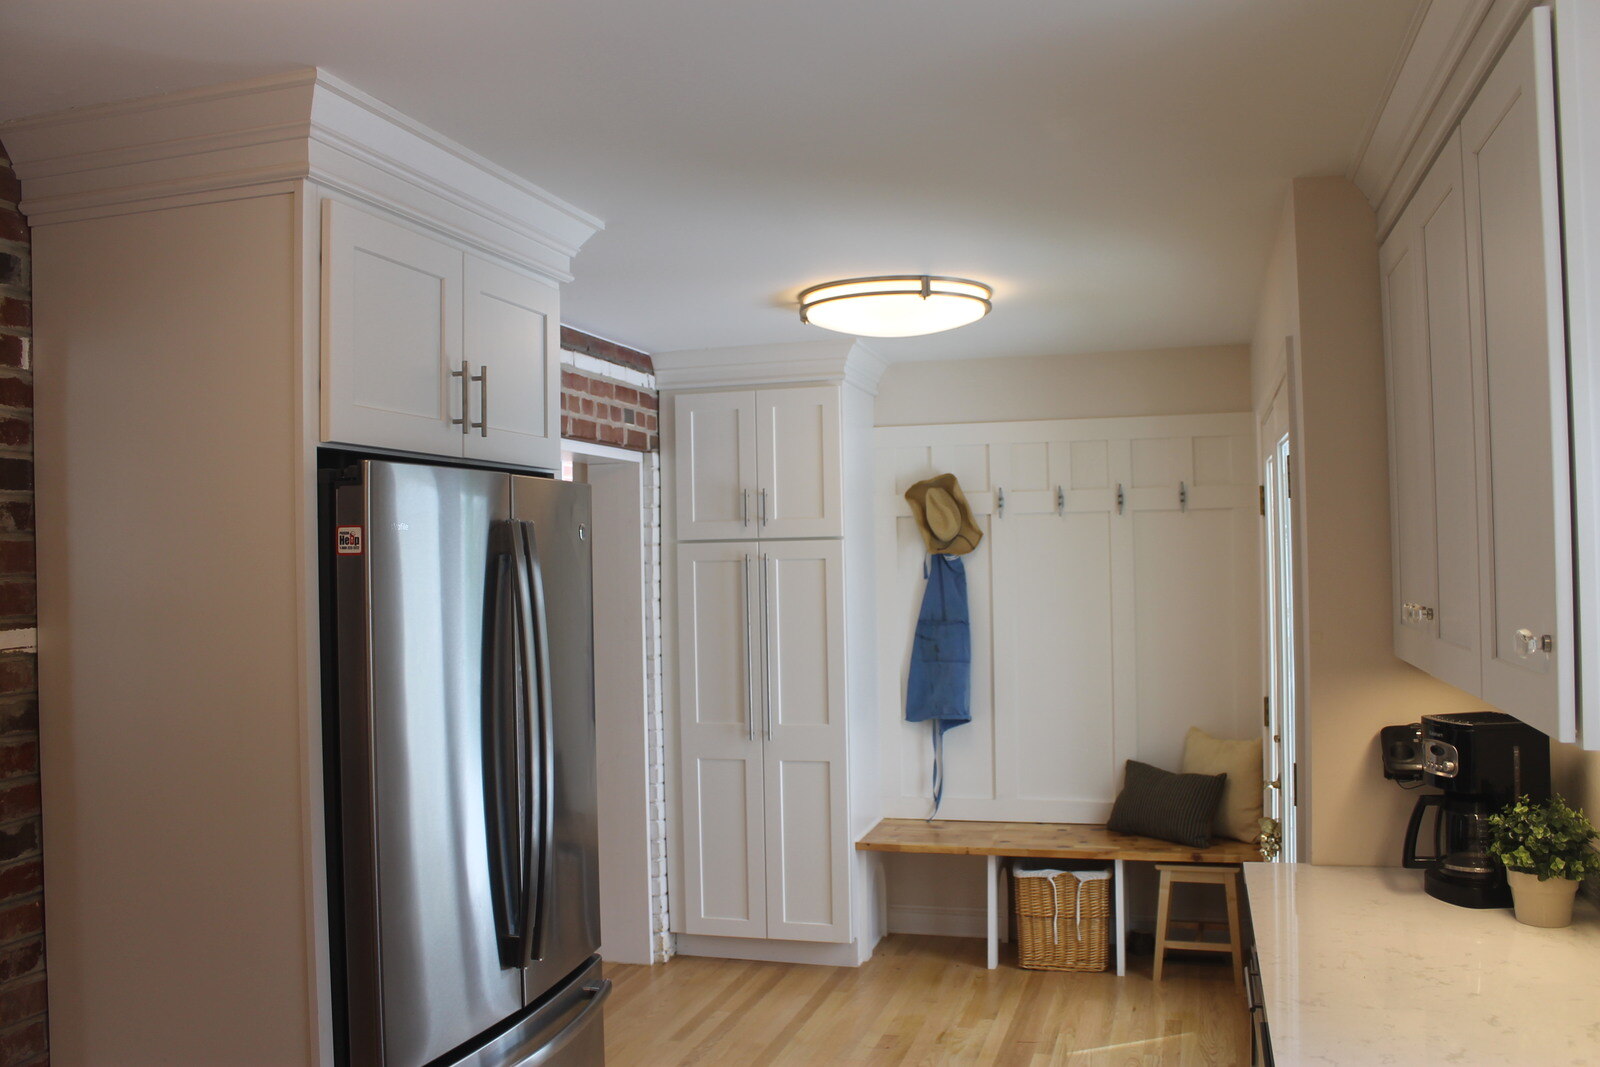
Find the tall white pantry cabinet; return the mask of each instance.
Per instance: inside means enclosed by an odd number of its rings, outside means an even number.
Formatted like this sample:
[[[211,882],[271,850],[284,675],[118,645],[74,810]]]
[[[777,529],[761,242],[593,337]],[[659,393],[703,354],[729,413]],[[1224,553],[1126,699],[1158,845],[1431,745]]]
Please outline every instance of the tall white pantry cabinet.
[[[670,690],[677,694],[673,919],[680,953],[823,963],[858,963],[868,957],[879,935],[874,862],[856,853],[852,844],[879,816],[877,790],[871,779],[875,742],[871,696],[874,683],[870,455],[873,396],[883,363],[853,341],[662,354],[655,361],[664,401],[666,537],[676,556],[664,614],[677,620]]]
[[[50,847],[47,863],[51,1054],[60,1063],[334,1063],[322,768],[316,476],[319,445],[551,468],[558,459],[558,295],[572,257],[600,222],[322,73],[306,71],[11,123],[0,131],[23,183],[23,210],[33,225],[39,534],[41,758]]]

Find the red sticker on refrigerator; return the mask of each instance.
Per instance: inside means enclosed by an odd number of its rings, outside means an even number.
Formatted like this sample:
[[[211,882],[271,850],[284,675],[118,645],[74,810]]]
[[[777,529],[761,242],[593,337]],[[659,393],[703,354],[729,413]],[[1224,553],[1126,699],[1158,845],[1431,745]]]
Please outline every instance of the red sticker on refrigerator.
[[[359,525],[348,525],[336,527],[336,551],[337,555],[354,556],[362,555],[363,550],[363,527]]]

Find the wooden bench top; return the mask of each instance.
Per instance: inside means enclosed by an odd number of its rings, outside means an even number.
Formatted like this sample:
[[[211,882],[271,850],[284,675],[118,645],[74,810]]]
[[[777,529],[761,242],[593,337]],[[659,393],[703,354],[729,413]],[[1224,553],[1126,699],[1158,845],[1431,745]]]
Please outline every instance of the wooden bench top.
[[[884,819],[856,843],[856,849],[870,851],[1086,860],[1127,860],[1180,863],[1235,863],[1263,861],[1262,855],[1254,845],[1232,840],[1217,840],[1203,849],[1108,830],[1103,825],[942,820],[930,822],[918,819]]]

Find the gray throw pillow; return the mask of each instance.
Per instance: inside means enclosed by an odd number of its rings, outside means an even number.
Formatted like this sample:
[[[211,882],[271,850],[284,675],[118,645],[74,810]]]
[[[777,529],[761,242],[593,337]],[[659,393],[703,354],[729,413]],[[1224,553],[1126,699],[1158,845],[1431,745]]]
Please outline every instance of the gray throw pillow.
[[[1106,827],[1110,830],[1160,839],[1194,847],[1205,847],[1210,844],[1213,822],[1224,791],[1227,775],[1177,774],[1131,759],[1126,762],[1124,787],[1116,799]]]

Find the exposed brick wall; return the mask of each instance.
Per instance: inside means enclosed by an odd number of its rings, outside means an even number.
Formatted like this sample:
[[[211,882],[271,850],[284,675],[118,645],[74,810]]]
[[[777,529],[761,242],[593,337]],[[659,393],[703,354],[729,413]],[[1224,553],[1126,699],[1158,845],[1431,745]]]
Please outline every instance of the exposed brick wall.
[[[38,711],[35,654],[29,650],[0,651],[0,1067],[47,1064],[40,788],[38,752]],[[17,207],[21,188],[0,145],[0,634],[35,627],[35,580],[33,524],[31,301],[29,228]]]
[[[561,329],[561,346],[563,350],[577,352],[639,371],[653,375],[653,364],[648,354],[577,330],[563,325]]]
[[[562,436],[571,439],[599,443],[641,452],[659,451],[658,397],[654,387],[653,366],[648,355],[565,327],[561,328],[563,352],[585,356],[582,369],[565,360],[562,369]]]

